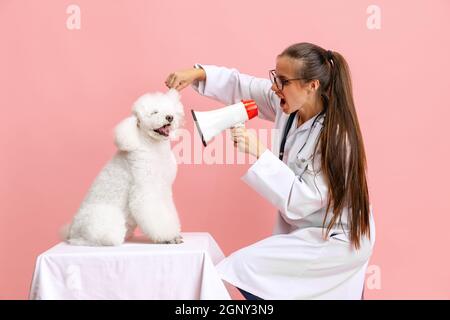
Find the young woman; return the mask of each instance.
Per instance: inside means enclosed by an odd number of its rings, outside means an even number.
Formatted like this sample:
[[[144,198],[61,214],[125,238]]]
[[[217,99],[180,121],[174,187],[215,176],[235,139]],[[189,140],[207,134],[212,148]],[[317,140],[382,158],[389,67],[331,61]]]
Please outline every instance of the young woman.
[[[354,103],[349,68],[343,56],[335,51],[330,51],[309,43],[298,43],[287,48],[276,58],[276,68],[270,71],[270,80],[243,74],[234,69],[207,65],[197,65],[193,68],[171,73],[166,80],[167,87],[181,90],[190,84],[199,93],[227,104],[235,103],[243,99],[253,99],[257,102],[260,117],[273,122],[285,138],[275,144],[273,153],[244,128],[232,129],[235,145],[240,151],[252,154],[258,158],[242,179],[278,209],[277,222],[272,236],[235,252],[218,264],[217,268],[223,279],[239,288],[247,299],[361,299],[365,273],[375,240],[375,232],[367,185],[365,152]]]

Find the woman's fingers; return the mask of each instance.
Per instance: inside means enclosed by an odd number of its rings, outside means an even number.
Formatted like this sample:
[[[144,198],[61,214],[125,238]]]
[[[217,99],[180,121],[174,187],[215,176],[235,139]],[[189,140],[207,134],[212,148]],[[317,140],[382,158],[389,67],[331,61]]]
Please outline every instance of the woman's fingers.
[[[177,84],[177,75],[175,73],[171,73],[173,74],[170,74],[166,81],[166,86],[167,84],[168,88],[172,88],[176,86],[174,85]]]
[[[232,128],[231,131],[231,139],[233,140],[235,148],[236,147],[240,147],[241,150],[244,147],[247,140],[246,135],[243,129],[244,128]]]
[[[177,75],[174,75],[171,80],[170,85],[171,88],[176,88],[174,87],[178,86],[179,82],[178,77]]]
[[[232,127],[231,129],[231,133],[235,135],[240,135],[244,134],[244,132],[245,128],[241,127]]]
[[[231,129],[231,134],[234,145],[239,151],[251,154],[258,158],[259,156],[265,148],[259,141],[254,133],[245,129],[245,127],[236,127]]]
[[[171,77],[171,74],[169,74],[166,79],[165,82],[166,85],[168,85],[170,77]]]
[[[238,125],[236,126],[231,128],[231,133],[232,139],[234,142],[234,146],[244,153],[247,148],[246,145],[248,142],[248,134],[246,129],[244,125]]]
[[[188,86],[188,83],[186,81],[182,81],[174,88],[178,91],[182,91],[181,90]]]
[[[173,76],[173,74],[169,74],[169,75],[165,81],[166,86],[170,88],[170,83]]]
[[[237,137],[241,135],[241,134],[236,131],[233,129],[231,131],[231,136],[233,140],[236,140]]]
[[[241,146],[243,145],[243,141],[245,141],[241,138],[237,138],[233,139],[233,142],[235,147],[237,146]]]

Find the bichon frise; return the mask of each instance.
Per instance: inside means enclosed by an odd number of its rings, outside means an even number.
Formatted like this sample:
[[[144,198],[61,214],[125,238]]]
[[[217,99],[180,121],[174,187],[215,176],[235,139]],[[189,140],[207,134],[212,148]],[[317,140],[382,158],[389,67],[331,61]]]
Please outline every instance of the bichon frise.
[[[97,176],[70,225],[66,228],[65,237],[70,244],[77,245],[102,246],[120,245],[132,235],[137,225],[145,235],[156,243],[182,243],[179,218],[172,198],[172,184],[175,178],[177,169],[176,159],[171,149],[170,138],[175,136],[175,130],[182,125],[184,114],[178,90],[172,89],[165,93],[144,94],[133,105],[133,114],[119,123],[115,129],[115,141],[118,151]]]

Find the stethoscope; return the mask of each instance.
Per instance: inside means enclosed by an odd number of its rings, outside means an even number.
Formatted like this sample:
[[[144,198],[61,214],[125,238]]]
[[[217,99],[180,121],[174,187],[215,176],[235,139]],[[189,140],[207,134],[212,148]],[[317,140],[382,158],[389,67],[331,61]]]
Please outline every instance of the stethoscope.
[[[287,139],[287,135],[289,131],[293,121],[298,111],[296,111],[290,114],[285,127],[282,140],[280,144],[279,159],[283,160],[285,144]],[[297,155],[302,151],[308,142],[312,131],[316,124],[316,121],[324,115],[323,111],[317,115],[312,124],[308,132],[308,134],[306,140],[297,153]]]

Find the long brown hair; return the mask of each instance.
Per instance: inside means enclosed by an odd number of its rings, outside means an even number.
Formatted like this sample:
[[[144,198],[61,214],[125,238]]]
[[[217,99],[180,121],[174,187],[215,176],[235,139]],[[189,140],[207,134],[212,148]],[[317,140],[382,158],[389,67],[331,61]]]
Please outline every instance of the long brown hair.
[[[297,43],[284,50],[279,56],[287,56],[300,62],[297,76],[307,82],[316,79],[321,83],[317,92],[323,103],[325,118],[324,125],[315,148],[314,155],[320,147],[321,159],[321,167],[327,183],[329,191],[325,216],[323,224],[325,225],[329,211],[333,209],[333,215],[326,230],[327,235],[336,224],[341,224],[343,209],[348,207],[348,224],[350,228],[350,241],[356,249],[360,248],[362,236],[367,235],[370,239],[370,230],[369,219],[370,215],[369,196],[366,175],[367,167],[363,141],[353,99],[351,77],[347,62],[341,54],[335,51],[329,51],[310,43]]]

